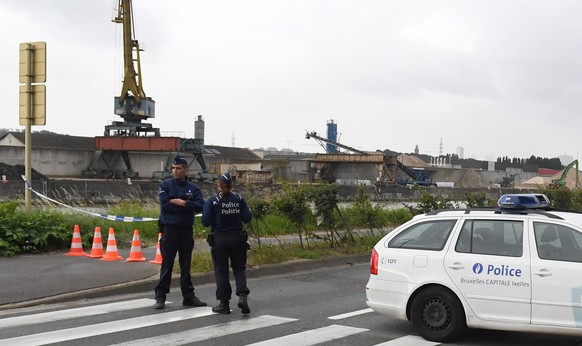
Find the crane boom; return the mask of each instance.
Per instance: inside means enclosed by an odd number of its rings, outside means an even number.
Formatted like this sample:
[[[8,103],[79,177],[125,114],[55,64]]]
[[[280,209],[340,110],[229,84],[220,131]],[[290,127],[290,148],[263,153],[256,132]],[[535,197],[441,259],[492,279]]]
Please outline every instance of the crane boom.
[[[111,20],[115,23],[123,24],[123,54],[124,72],[123,83],[120,95],[114,98],[114,113],[122,117],[124,122],[115,122],[105,127],[105,136],[117,135],[118,136],[138,136],[143,134],[147,135],[152,132],[154,136],[159,136],[159,129],[153,128],[151,124],[142,123],[142,120],[155,117],[155,102],[151,97],[147,97],[143,89],[140,56],[141,49],[138,41],[134,36],[134,32],[133,9],[131,0],[118,0],[117,16]]]
[[[349,151],[355,153],[360,154],[367,155],[370,153],[353,148],[325,138],[318,136],[316,132],[307,132],[305,138],[308,139],[312,138],[318,141],[327,152],[327,149],[325,145],[322,145],[323,142],[328,143],[341,148]]]
[[[138,103],[146,96],[142,86],[140,61],[139,52],[141,51],[138,40],[133,37],[134,33],[133,20],[133,12],[131,0],[119,0],[118,9],[118,15],[111,21],[123,24],[123,39],[124,61],[124,77],[122,90],[118,100],[122,103],[130,90]],[[137,73],[134,64],[135,60],[137,64]],[[134,51],[136,55],[134,60]]]

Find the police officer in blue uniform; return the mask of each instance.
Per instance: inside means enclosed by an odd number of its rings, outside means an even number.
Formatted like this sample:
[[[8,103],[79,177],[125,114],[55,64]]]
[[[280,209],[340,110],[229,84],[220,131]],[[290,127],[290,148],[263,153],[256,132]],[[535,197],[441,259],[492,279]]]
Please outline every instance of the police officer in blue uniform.
[[[202,217],[202,225],[211,227],[211,233],[207,239],[211,247],[211,253],[213,261],[217,288],[216,296],[220,303],[211,309],[215,313],[230,314],[230,308],[229,304],[232,294],[232,290],[229,279],[229,259],[236,285],[236,295],[240,298],[237,305],[243,314],[249,314],[248,296],[250,292],[247,286],[246,272],[247,252],[250,248],[247,242],[247,235],[243,228],[243,224],[251,221],[252,215],[245,200],[239,195],[232,192],[233,180],[229,173],[225,173],[218,179],[218,186],[219,194],[205,201]]]
[[[162,228],[162,236],[160,240],[160,248],[162,259],[159,284],[155,287],[155,295],[156,301],[154,309],[164,309],[166,296],[169,292],[175,258],[178,252],[179,258],[181,291],[183,298],[183,306],[207,306],[205,302],[200,301],[195,295],[190,272],[192,251],[194,246],[193,227],[195,213],[200,213],[204,205],[204,200],[200,188],[187,179],[188,163],[184,158],[177,156],[172,163],[172,172],[173,178],[165,180],[160,184],[159,192],[160,212],[160,218],[159,222]]]

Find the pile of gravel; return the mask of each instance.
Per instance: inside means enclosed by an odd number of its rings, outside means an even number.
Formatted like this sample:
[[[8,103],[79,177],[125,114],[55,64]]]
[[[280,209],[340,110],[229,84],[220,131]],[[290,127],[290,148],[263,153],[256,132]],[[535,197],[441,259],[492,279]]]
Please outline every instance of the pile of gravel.
[[[21,180],[21,176],[25,174],[25,165],[16,165],[12,166],[4,163],[0,163],[0,178],[5,175],[7,180]],[[33,169],[32,170],[32,179],[36,181],[39,180],[49,180],[48,178],[40,173]]]

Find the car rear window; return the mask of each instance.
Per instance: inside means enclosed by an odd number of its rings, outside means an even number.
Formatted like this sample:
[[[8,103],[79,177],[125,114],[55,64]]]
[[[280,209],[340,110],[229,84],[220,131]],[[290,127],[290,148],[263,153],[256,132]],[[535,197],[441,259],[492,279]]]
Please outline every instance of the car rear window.
[[[443,249],[448,238],[457,221],[454,219],[452,220],[440,220],[428,221],[415,224],[402,231],[388,242],[388,248],[401,248],[412,249],[433,250],[438,251]]]
[[[466,220],[462,229],[455,248],[457,252],[500,256],[521,257],[523,253],[523,222],[510,220]]]

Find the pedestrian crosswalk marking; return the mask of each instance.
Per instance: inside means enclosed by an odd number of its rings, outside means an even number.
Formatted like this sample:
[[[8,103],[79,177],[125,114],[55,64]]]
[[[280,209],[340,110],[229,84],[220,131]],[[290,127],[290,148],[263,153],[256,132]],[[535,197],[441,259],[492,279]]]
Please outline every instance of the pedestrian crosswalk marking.
[[[374,345],[377,346],[428,346],[439,345],[440,343],[433,342],[426,340],[419,336],[408,335],[397,339],[395,339],[382,343]]]
[[[368,329],[339,325],[334,325],[328,326],[303,332],[297,333],[260,342],[251,344],[246,346],[262,346],[269,345],[278,346],[282,345],[305,346],[313,345],[324,342],[333,340],[368,331]]]
[[[71,328],[31,334],[5,339],[0,339],[0,345],[43,345],[71,341],[142,328],[163,324],[183,321],[213,315],[210,307],[199,308],[157,313],[149,315]],[[182,345],[205,341],[223,337],[298,321],[298,319],[267,315],[257,316],[184,331],[124,342],[118,345],[132,346]],[[110,303],[76,308],[72,308],[13,317],[0,318],[0,330],[10,328],[27,326],[62,321],[74,318],[94,316],[120,312],[152,306],[154,300],[145,298],[121,302]],[[296,346],[307,346],[336,340],[369,331],[369,329],[334,324],[319,328],[295,333],[257,342],[251,345],[269,345],[278,346],[282,344],[290,344]],[[432,346],[440,344],[428,341],[418,336],[407,335],[396,339],[377,344],[374,346]],[[331,320],[339,320],[372,312],[372,309],[363,309],[328,317]]]
[[[337,320],[351,317],[367,313],[373,312],[374,311],[370,308],[366,308],[368,309],[364,309],[347,313],[342,314],[328,317],[328,319],[333,320]]]
[[[204,308],[186,309],[171,312],[154,314],[135,318],[125,319],[122,321],[114,321],[91,325],[47,332],[0,340],[5,345],[17,345],[21,346],[28,345],[42,345],[61,342],[123,331],[190,319],[212,315],[213,313],[210,307],[202,307]]]
[[[267,315],[241,320],[234,321],[180,332],[127,342],[119,344],[125,346],[135,345],[146,346],[156,346],[164,344],[171,345],[182,345],[206,340],[261,328],[263,328],[290,322],[297,321],[297,319],[280,317]]]
[[[52,322],[61,320],[70,319],[72,316],[76,318],[98,315],[145,307],[149,306],[153,306],[154,299],[137,299],[129,301],[104,304],[100,305],[67,309],[30,315],[12,317],[0,319],[0,329],[9,327],[30,325],[40,323]]]

